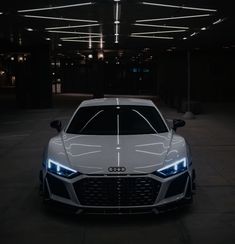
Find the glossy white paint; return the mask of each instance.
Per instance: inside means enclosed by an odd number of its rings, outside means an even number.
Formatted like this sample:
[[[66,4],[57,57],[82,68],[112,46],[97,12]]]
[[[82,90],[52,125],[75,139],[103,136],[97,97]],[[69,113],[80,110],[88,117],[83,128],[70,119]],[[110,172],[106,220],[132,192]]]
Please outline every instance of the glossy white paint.
[[[68,190],[72,188],[71,184],[85,177],[90,177],[95,174],[104,175],[117,175],[117,172],[112,172],[108,171],[108,167],[126,167],[126,172],[118,172],[118,175],[127,175],[132,178],[136,174],[142,174],[146,177],[150,177],[162,182],[162,186],[154,206],[163,204],[180,199],[184,197],[189,180],[188,179],[185,188],[185,192],[179,195],[165,199],[166,192],[171,181],[178,177],[180,174],[166,178],[162,178],[151,174],[160,169],[172,164],[180,159],[185,158],[188,165],[188,173],[190,177],[192,173],[191,158],[188,146],[184,138],[178,135],[171,129],[170,129],[159,111],[150,100],[119,98],[105,98],[103,99],[95,99],[83,101],[74,114],[75,114],[79,108],[86,106],[96,106],[113,105],[117,106],[128,105],[152,106],[156,108],[168,128],[168,132],[163,133],[136,135],[109,135],[79,135],[66,133],[68,126],[56,136],[50,140],[46,151],[46,157],[63,165],[79,172],[83,174],[72,179],[66,179],[60,176],[55,176],[65,183]],[[60,197],[50,194],[50,198],[72,205],[81,206],[76,196],[71,200],[66,199],[62,200]],[[45,166],[43,174],[46,178],[47,170]],[[72,189],[71,195],[76,195]],[[117,127],[119,126],[119,122],[117,118]]]
[[[160,134],[142,135],[122,135],[118,136],[119,140],[117,140],[117,136],[105,136],[81,135],[67,134],[63,132],[50,140],[48,150],[48,157],[74,169],[84,174],[92,174],[99,169],[100,173],[107,175],[109,166],[125,166],[128,171],[124,172],[129,174],[136,173],[151,173],[160,168],[180,158],[186,157],[185,142],[183,138],[171,132]],[[119,152],[120,161],[116,158]]]

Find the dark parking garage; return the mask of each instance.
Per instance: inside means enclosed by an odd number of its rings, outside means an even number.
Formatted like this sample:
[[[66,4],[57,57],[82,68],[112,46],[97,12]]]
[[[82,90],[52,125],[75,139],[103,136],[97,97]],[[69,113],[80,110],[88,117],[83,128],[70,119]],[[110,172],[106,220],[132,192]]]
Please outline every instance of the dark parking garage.
[[[234,31],[235,23],[232,1],[204,0],[197,1],[193,0],[166,1],[156,0],[102,0],[92,1],[58,0],[18,1],[8,0],[0,5],[0,161],[1,165],[0,188],[0,243],[40,243],[45,242],[70,243],[154,243],[158,242],[171,243],[235,243],[235,179],[234,175],[235,163],[235,98],[233,84],[235,77],[235,35]],[[166,121],[176,119],[185,120],[186,126],[177,129],[177,134],[185,138],[191,149],[193,166],[197,172],[192,204],[176,206],[163,211],[142,213],[118,211],[114,213],[106,210],[101,213],[90,214],[71,211],[66,207],[46,203],[41,191],[39,173],[43,165],[46,145],[50,139],[58,134],[50,125],[51,121],[60,120],[64,129],[77,107],[85,100],[98,101],[115,101],[117,110],[122,100],[136,102],[150,100],[161,112]],[[117,150],[122,162],[122,144]],[[119,189],[110,189],[115,193],[122,194]],[[128,148],[127,141],[132,138],[129,133],[125,144]],[[130,200],[134,195],[129,190],[128,195]],[[162,184],[168,179],[164,178]]]

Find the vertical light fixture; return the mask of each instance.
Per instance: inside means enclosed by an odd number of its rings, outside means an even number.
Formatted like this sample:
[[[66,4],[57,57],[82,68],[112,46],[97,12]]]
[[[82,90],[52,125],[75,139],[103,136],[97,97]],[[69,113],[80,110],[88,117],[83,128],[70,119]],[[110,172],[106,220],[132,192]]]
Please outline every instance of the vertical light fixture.
[[[91,34],[89,37],[89,49],[92,49],[92,43]]]
[[[120,0],[114,0],[115,3],[114,8],[115,12],[114,10],[114,31],[115,43],[118,43],[119,41],[120,21],[120,12],[121,8],[120,3],[119,5]]]
[[[101,33],[100,40],[100,48],[102,51],[103,47],[103,35]]]
[[[183,116],[186,119],[194,119],[195,117],[193,113],[191,111],[191,103],[190,105],[191,101],[191,54],[189,50],[187,52],[187,110]]]

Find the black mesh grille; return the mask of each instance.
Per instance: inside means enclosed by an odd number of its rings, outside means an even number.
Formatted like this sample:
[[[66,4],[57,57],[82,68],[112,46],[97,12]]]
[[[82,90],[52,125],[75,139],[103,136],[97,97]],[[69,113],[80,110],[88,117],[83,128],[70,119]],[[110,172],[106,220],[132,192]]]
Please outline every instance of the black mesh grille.
[[[150,205],[154,204],[158,194],[161,184],[161,183],[151,178],[143,177],[109,177],[105,178],[101,177],[92,177],[88,178],[85,178],[73,184],[79,200],[82,205],[91,206],[139,206]]]

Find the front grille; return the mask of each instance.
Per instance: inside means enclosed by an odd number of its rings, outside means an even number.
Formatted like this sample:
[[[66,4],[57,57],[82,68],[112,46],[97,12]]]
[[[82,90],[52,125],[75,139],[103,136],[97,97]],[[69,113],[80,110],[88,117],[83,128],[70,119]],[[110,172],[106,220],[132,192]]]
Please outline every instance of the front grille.
[[[150,205],[154,204],[158,194],[161,184],[161,183],[151,178],[145,177],[109,177],[105,178],[101,177],[88,177],[74,183],[74,188],[77,195],[78,199],[82,205],[87,206],[141,206]]]

